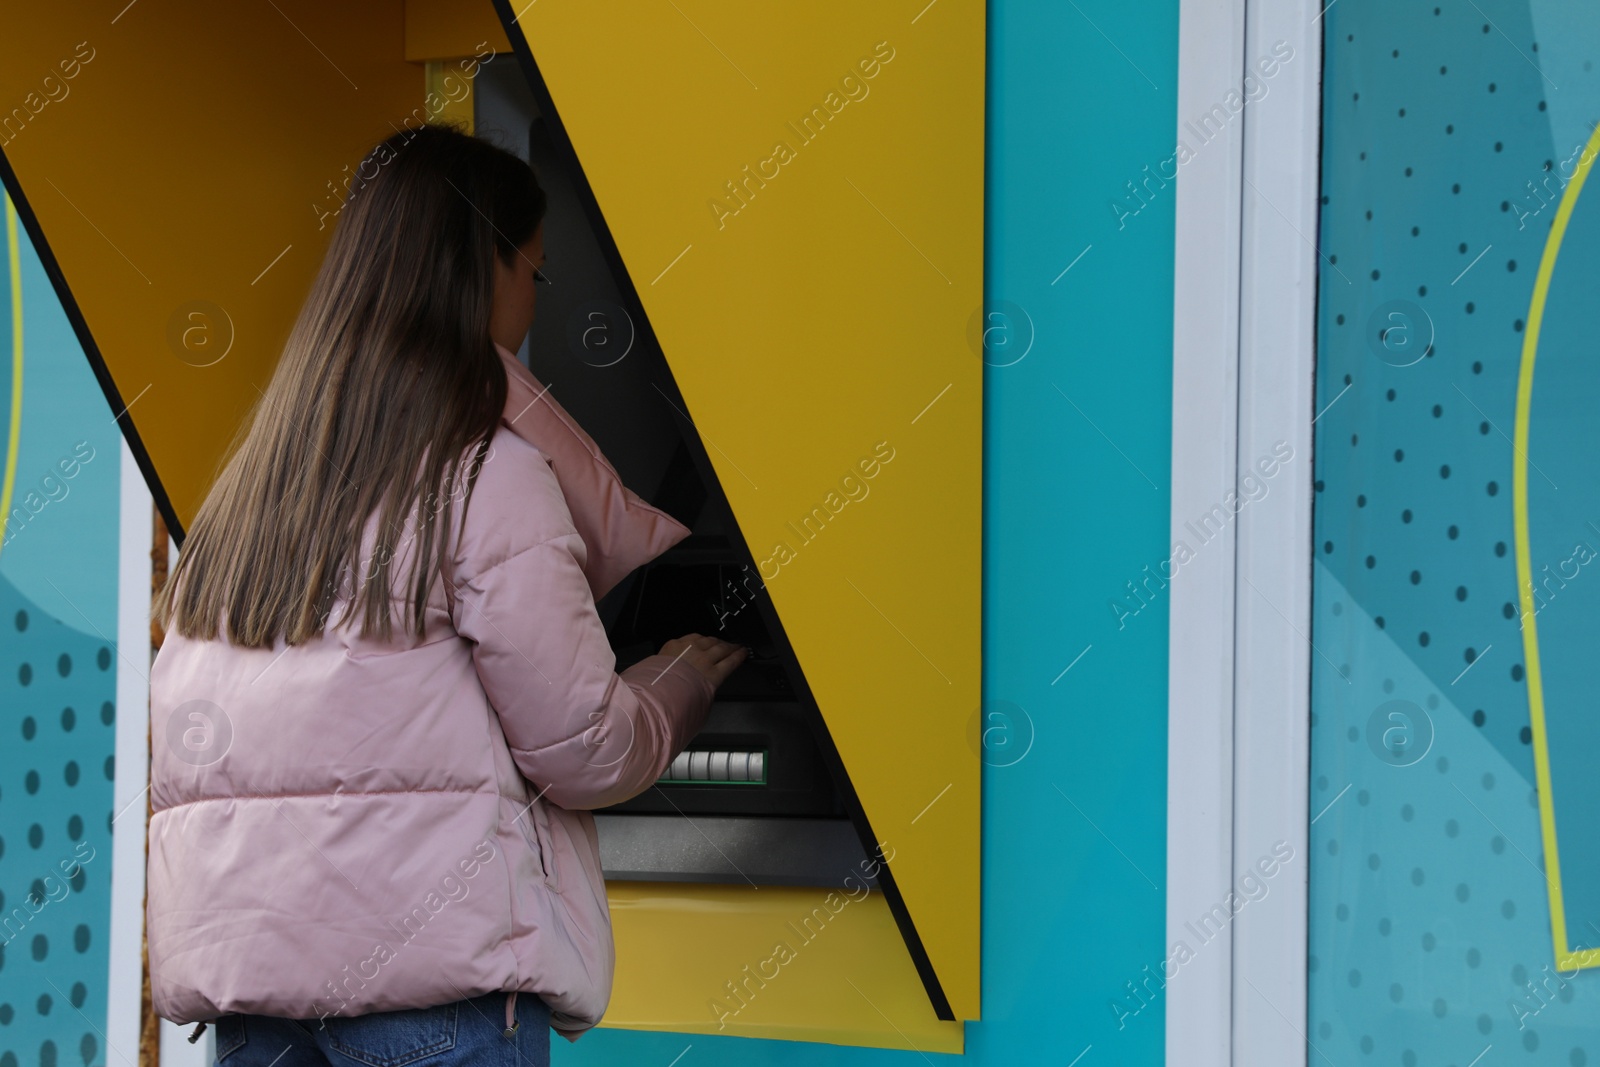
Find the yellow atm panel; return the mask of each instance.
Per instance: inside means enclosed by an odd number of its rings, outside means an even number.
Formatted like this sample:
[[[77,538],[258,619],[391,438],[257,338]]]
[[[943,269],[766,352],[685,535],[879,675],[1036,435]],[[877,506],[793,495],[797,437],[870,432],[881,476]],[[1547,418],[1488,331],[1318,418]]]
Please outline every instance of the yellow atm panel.
[[[979,701],[981,362],[964,339],[982,296],[983,6],[827,4],[756,12],[730,5],[527,5],[520,13],[501,0],[512,41],[568,140],[682,393],[875,839],[893,849],[885,891],[941,1017],[978,1017],[979,765],[965,738]],[[870,495],[850,501],[841,481],[877,457]]]
[[[54,97],[4,127],[0,168],[173,529],[194,515],[238,425],[264,386],[339,212],[345,180],[366,147],[403,123],[450,118],[530,159],[551,197],[545,239],[552,282],[523,356],[640,494],[685,522],[693,535],[600,602],[620,664],[682,631],[722,632],[759,650],[720,693],[708,727],[649,793],[597,815],[617,936],[618,976],[607,1025],[955,1052],[979,1007],[980,759],[971,742],[979,709],[982,361],[970,342],[982,295],[984,12],[981,4],[825,5],[760,13],[719,2],[571,6],[463,0],[374,0],[323,7],[292,0],[245,11],[178,0],[41,11],[0,41],[0,94],[23,102],[47,74]]]

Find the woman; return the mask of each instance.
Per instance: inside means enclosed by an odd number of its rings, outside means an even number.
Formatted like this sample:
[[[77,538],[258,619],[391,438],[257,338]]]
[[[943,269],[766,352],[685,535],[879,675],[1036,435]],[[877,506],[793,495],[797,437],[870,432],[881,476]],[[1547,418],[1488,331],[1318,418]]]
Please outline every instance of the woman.
[[[153,749],[148,895],[149,954],[155,1011],[173,1021],[216,1020],[218,1061],[226,1065],[548,1063],[549,1025],[573,1040],[600,1019],[609,997],[614,954],[591,810],[646,790],[702,724],[715,689],[744,658],[745,649],[691,633],[620,674],[595,607],[585,542],[549,458],[514,432],[502,355],[519,347],[533,320],[545,201],[530,168],[512,155],[449,128],[419,127],[383,141],[364,160],[317,278],[252,419],[198,514],[157,612],[168,633],[151,673]]]

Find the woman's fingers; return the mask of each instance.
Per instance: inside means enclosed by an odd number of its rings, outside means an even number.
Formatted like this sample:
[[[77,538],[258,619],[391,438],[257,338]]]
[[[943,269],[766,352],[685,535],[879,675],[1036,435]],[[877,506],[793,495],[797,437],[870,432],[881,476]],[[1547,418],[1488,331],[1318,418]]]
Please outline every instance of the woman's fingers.
[[[744,661],[749,651],[743,646],[705,635],[697,634],[688,634],[663,645],[661,652],[683,660],[702,673],[714,686],[718,686]]]

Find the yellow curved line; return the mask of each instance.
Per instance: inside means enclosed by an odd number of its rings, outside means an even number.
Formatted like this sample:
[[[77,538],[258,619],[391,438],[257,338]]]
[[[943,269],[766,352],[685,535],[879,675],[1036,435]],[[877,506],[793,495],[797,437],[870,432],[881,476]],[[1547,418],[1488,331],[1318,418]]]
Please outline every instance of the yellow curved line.
[[[1600,948],[1572,950],[1569,946],[1561,883],[1538,644],[1529,538],[1527,449],[1535,359],[1548,289],[1566,229],[1596,154],[1600,152],[1600,128],[1596,128],[1583,153],[1576,174],[1565,190],[1544,249],[1532,295],[1522,352],[1517,395],[1514,437],[1513,496],[1516,560],[1532,732],[1547,883],[1551,908],[1553,941],[1557,970],[1600,966]]]
[[[0,484],[0,549],[4,546],[6,527],[11,509],[20,439],[23,375],[23,308],[17,214],[9,196],[5,194],[6,233],[10,282],[13,360],[10,421],[3,480]]]

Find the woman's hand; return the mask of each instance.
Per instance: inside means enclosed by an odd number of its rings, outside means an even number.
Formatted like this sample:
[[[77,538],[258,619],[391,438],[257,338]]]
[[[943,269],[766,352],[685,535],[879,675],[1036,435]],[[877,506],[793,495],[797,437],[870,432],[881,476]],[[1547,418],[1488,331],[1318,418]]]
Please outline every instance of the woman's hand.
[[[691,634],[666,642],[659,653],[681,659],[695,668],[716,688],[747,658],[748,651],[745,647],[699,634]]]

